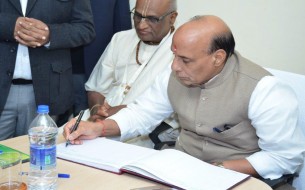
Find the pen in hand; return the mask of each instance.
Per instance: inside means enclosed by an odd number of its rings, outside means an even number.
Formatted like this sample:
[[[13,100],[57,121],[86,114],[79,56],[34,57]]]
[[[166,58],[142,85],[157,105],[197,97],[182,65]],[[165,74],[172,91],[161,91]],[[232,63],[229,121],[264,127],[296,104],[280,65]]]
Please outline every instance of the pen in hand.
[[[77,130],[79,124],[81,120],[84,113],[84,110],[81,110],[78,117],[76,122],[70,131],[70,134],[76,130]],[[70,142],[68,139],[66,142],[66,148],[70,143]]]

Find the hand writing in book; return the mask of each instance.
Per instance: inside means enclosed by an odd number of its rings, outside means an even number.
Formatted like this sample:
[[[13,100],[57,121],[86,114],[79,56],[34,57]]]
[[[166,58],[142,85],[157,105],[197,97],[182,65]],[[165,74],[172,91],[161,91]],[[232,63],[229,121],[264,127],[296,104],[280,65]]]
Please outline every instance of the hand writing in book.
[[[68,140],[69,140],[71,144],[82,144],[82,140],[87,140],[94,139],[98,137],[113,136],[121,136],[120,129],[115,121],[110,119],[104,120],[101,122],[81,121],[80,122],[77,129],[73,132],[71,134],[71,129],[72,129],[76,122],[76,118],[72,118],[64,127],[63,135],[67,141]]]
[[[82,140],[85,140],[94,139],[100,136],[101,136],[102,132],[103,129],[99,126],[99,123],[92,122],[86,121],[81,121],[78,126],[77,130],[71,133],[71,129],[72,129],[76,122],[76,120],[77,119],[73,118],[64,126],[63,136],[64,136],[66,140],[70,140],[70,143],[73,144],[82,144]]]

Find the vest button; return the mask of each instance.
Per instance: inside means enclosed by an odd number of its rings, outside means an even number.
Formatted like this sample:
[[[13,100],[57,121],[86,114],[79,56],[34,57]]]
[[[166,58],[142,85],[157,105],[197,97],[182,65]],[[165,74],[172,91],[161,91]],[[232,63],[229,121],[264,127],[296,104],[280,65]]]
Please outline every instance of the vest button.
[[[201,98],[203,102],[204,101],[208,99],[207,97],[203,97]]]
[[[201,123],[197,123],[195,127],[197,127],[195,128],[201,127],[202,124]]]

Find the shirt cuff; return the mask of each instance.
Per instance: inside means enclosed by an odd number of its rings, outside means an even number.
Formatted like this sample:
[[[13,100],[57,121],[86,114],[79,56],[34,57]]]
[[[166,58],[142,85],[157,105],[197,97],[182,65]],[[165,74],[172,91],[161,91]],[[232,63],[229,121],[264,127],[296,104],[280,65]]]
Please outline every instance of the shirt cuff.
[[[50,47],[50,40],[48,43],[44,45],[47,49],[48,48]]]
[[[128,122],[130,122],[130,118],[126,117],[124,108],[117,113],[107,118],[107,119],[111,119],[115,121],[117,123],[120,130],[121,135],[120,140],[121,141],[123,142],[136,137],[140,134],[137,132],[135,127],[129,127],[133,125],[132,124]]]
[[[256,153],[246,158],[254,168],[259,175],[265,179],[277,179],[281,177],[283,173],[283,172],[276,163],[276,161],[270,158],[270,155],[265,152],[261,151]]]

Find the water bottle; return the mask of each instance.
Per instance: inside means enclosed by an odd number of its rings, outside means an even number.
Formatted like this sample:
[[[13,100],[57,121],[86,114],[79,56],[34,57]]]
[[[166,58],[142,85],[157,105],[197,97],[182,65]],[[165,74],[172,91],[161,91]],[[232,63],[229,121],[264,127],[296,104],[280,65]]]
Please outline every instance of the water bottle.
[[[53,190],[57,188],[57,182],[56,159],[56,141],[58,132],[58,128],[52,118],[48,115],[49,111],[49,107],[46,105],[39,105],[37,111],[38,114],[35,118],[30,125],[28,133],[29,137],[30,145],[30,169],[28,177],[28,186],[29,190]]]

